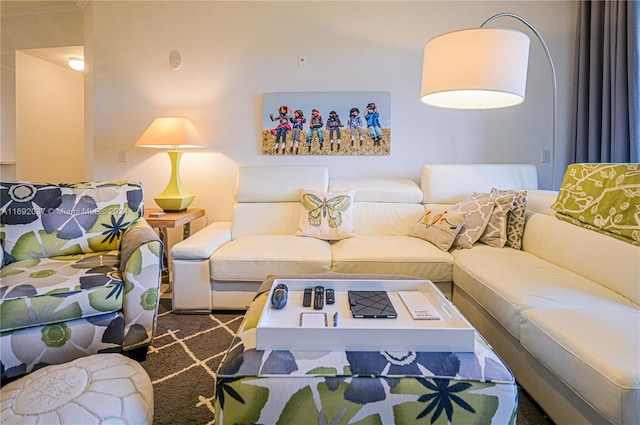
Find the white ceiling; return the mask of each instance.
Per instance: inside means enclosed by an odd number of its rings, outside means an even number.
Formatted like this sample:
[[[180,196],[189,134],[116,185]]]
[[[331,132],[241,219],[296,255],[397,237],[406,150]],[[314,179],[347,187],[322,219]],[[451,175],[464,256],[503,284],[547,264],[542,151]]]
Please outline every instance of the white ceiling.
[[[43,60],[47,61],[65,68],[69,68],[67,62],[71,57],[84,59],[84,46],[67,46],[65,47],[44,48],[34,49],[21,49],[20,52],[25,53]]]

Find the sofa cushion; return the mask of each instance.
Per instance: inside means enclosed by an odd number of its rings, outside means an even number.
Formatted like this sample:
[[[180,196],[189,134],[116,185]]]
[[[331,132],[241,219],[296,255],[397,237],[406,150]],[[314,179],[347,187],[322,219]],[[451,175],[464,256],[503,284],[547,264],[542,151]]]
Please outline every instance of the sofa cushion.
[[[424,213],[424,207],[420,204],[396,203],[356,202],[354,208],[354,233],[359,236],[365,235],[409,236],[414,225]]]
[[[612,423],[625,424],[637,423],[640,411],[640,310],[630,311],[601,310],[597,308],[579,309],[535,309],[523,311],[522,316],[521,344],[551,371]]]
[[[515,249],[521,249],[522,243],[522,237],[524,232],[528,194],[527,191],[503,190],[492,188],[490,193],[499,195],[502,194],[513,194],[514,198],[513,207],[508,213],[507,226],[507,238],[505,246]]]
[[[299,196],[296,202],[246,203],[236,203],[233,208],[233,217],[231,227],[232,240],[249,235],[294,235],[299,226],[300,209]]]
[[[469,249],[482,235],[488,223],[495,205],[494,201],[489,198],[484,199],[473,199],[466,201],[459,202],[451,207],[449,211],[456,212],[465,212],[465,220],[462,228],[458,234],[454,243],[455,247],[465,248]]]
[[[543,260],[525,251],[509,249],[500,249],[477,243],[471,250],[454,250],[453,280],[456,286],[462,289],[491,314],[504,327],[516,338],[520,339],[521,312],[533,308],[544,309],[595,309],[603,311],[637,310],[637,305],[620,295],[584,277]]]
[[[507,228],[508,214],[514,207],[515,193],[497,194],[486,194],[474,193],[473,199],[482,199],[489,198],[493,200],[495,204],[490,218],[484,231],[479,240],[479,241],[488,245],[500,248],[504,247],[507,241]]]
[[[43,258],[34,258],[12,263],[4,267],[1,272],[2,282],[0,289],[0,322],[2,332],[100,315],[109,312],[114,312],[122,309],[124,285],[119,267],[118,251],[104,253],[69,257]]]
[[[333,261],[332,271],[338,273],[369,273],[406,275],[417,276],[437,282],[450,282],[453,257],[447,252],[443,252],[433,245],[421,239],[409,236],[371,235],[360,235],[356,237],[330,243]]]
[[[469,198],[473,192],[487,192],[493,187],[499,187],[505,189],[537,189],[538,182],[536,166],[531,164],[433,164],[421,166],[421,187],[424,192],[424,204],[453,204]]]
[[[464,222],[465,217],[465,213],[459,212],[452,212],[446,211],[433,215],[431,211],[427,211],[419,221],[414,226],[411,235],[425,240],[433,244],[440,249],[447,252],[451,247]]]
[[[235,192],[235,200],[240,203],[259,202],[298,202],[300,198],[300,188],[307,188],[320,191],[326,191],[328,187],[328,168],[319,166],[240,166],[238,169]]]
[[[381,178],[331,178],[329,184],[329,190],[336,191],[355,190],[356,193],[355,198],[356,202],[377,202],[400,203],[421,203],[423,198],[423,193],[416,183],[411,180],[405,179]]]
[[[637,287],[640,280],[640,247],[619,240],[560,220],[555,217],[542,214],[530,214],[527,219],[523,240],[523,249],[563,268],[572,271],[600,284],[626,297],[636,303],[640,305],[640,292]]]
[[[338,240],[354,236],[353,229],[354,191],[345,191],[321,192],[310,190],[301,190],[299,228],[295,235],[316,238],[326,240]]]
[[[322,273],[331,271],[331,248],[327,242],[319,239],[299,237],[294,235],[248,235],[235,239],[219,248],[210,258],[210,267],[211,279],[215,281],[230,281],[251,282],[262,281],[270,274],[299,273]]]
[[[527,190],[527,202],[526,209],[527,213],[538,213],[551,216],[555,216],[556,212],[550,206],[556,201],[558,191],[546,190]]]
[[[81,357],[103,352],[113,352],[120,351],[124,345],[125,333],[125,320],[122,311],[103,314],[96,316],[5,332],[0,333],[0,357],[2,365],[1,376],[2,380],[16,377],[51,364],[59,364]],[[62,379],[59,384],[64,385]]]

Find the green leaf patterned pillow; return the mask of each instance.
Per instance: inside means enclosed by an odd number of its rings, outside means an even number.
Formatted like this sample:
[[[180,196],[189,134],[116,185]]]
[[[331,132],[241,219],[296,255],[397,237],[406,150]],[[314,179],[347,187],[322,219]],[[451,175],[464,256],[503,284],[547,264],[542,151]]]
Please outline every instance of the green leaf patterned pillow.
[[[640,245],[640,164],[571,164],[567,169],[556,201],[551,207],[556,210],[558,218],[637,245]]]

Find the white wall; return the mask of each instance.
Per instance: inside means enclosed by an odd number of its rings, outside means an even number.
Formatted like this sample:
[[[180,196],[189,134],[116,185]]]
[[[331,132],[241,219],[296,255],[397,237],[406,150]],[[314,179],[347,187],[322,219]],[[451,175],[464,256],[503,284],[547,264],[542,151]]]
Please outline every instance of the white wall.
[[[577,2],[456,2],[242,2],[131,2],[92,2],[85,12],[90,16],[92,40],[84,43],[93,58],[93,116],[96,179],[127,178],[142,180],[149,205],[153,205],[153,196],[164,188],[171,172],[168,158],[165,152],[133,147],[135,142],[155,116],[181,115],[190,118],[204,136],[209,148],[185,152],[180,173],[186,186],[197,195],[193,205],[206,208],[210,220],[230,219],[235,175],[238,165],[297,164],[328,165],[332,176],[396,176],[418,180],[421,163],[537,163],[541,188],[551,188],[551,164],[542,164],[542,149],[552,149],[551,76],[542,48],[531,32],[519,21],[503,18],[490,25],[517,28],[532,38],[526,103],[520,106],[492,111],[453,111],[424,106],[419,100],[422,49],[429,39],[444,32],[477,26],[497,12],[510,11],[526,17],[544,36],[557,65],[559,93],[559,152],[556,187],[562,177],[569,133]],[[260,154],[261,93],[283,91],[364,91],[369,90],[392,92],[392,154],[381,157],[264,156]],[[182,67],[175,71],[168,68],[168,57],[171,50],[181,51]],[[308,56],[307,68],[297,68],[297,55]],[[118,151],[127,151],[127,163],[118,162]]]
[[[80,10],[33,16],[2,18],[2,119],[0,160],[15,159],[14,50],[85,43],[88,60],[85,155],[89,157],[95,147],[94,161],[85,161],[85,176],[97,178],[135,178],[144,182],[149,205],[168,180],[169,164],[165,153],[133,148],[134,142],[154,117],[161,115],[183,115],[192,119],[208,141],[208,149],[185,153],[181,171],[187,187],[197,195],[195,205],[205,207],[211,220],[230,218],[235,171],[239,164],[328,164],[334,176],[400,176],[417,180],[420,163],[471,162],[530,162],[538,164],[541,188],[551,187],[550,164],[540,164],[542,149],[551,149],[551,103],[550,74],[540,45],[520,22],[502,18],[491,25],[518,28],[532,38],[527,98],[523,106],[495,111],[452,111],[423,106],[418,98],[423,43],[439,33],[478,25],[496,12],[509,11],[521,14],[537,27],[548,43],[558,71],[559,105],[557,187],[566,161],[571,122],[570,116],[577,2],[309,2],[104,2],[91,2],[84,12],[84,35]],[[392,92],[393,136],[391,157],[278,157],[261,155],[259,144],[261,93],[272,91],[388,90]],[[166,65],[169,51],[176,49],[182,53],[183,67],[171,72]],[[309,65],[304,69],[296,68],[297,55],[307,55]],[[121,149],[127,152],[128,163],[116,162]]]
[[[68,182],[84,180],[84,77],[82,73],[60,66],[22,52],[16,52],[16,179],[28,181],[61,181]]]

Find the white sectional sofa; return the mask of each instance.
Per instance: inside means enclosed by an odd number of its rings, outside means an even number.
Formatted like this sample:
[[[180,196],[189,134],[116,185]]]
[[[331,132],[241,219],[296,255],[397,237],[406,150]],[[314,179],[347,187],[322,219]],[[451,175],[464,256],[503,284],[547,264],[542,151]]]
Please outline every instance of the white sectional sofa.
[[[538,191],[536,169],[531,165],[424,165],[419,186],[410,180],[329,178],[326,167],[240,167],[232,223],[214,223],[173,247],[174,287],[174,309],[194,311],[246,308],[266,275],[338,272],[414,275],[432,280],[451,296],[454,303],[506,361],[519,382],[557,423],[606,423],[637,424],[640,417],[640,247],[558,220],[550,207],[558,192]],[[475,192],[488,192],[493,188],[528,190],[527,215],[521,249],[495,248],[478,242],[470,249],[440,250],[428,242],[408,235],[426,209],[438,212],[469,198]],[[302,188],[322,191],[355,189],[354,237],[329,243],[318,239],[296,236],[300,211],[300,192]]]
[[[521,250],[476,244],[472,249],[453,250],[453,302],[478,330],[484,335],[513,371],[517,380],[557,424],[640,424],[640,247],[557,219],[550,206],[556,200],[557,192],[528,191],[527,216]],[[442,208],[469,197],[475,191],[487,191],[491,187],[482,187],[492,166],[435,166],[423,167],[422,184],[427,208]],[[492,186],[505,188],[498,182],[493,181]]]
[[[444,292],[450,293],[452,274],[453,256],[420,239],[409,235],[414,225],[424,213],[423,194],[419,186],[413,181],[404,179],[382,179],[330,178],[326,167],[292,166],[277,167],[265,166],[239,167],[232,223],[214,223],[173,247],[171,253],[174,277],[173,303],[176,310],[209,311],[213,309],[244,309],[249,305],[262,281],[271,274],[353,273],[409,275],[427,278],[440,285]],[[300,192],[302,188],[320,191],[355,190],[354,217],[354,233],[358,236],[333,242],[295,235],[298,229],[300,212]]]

